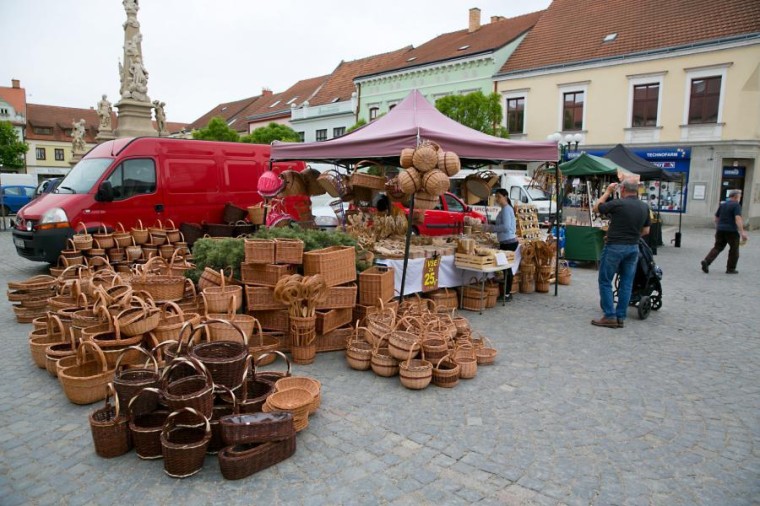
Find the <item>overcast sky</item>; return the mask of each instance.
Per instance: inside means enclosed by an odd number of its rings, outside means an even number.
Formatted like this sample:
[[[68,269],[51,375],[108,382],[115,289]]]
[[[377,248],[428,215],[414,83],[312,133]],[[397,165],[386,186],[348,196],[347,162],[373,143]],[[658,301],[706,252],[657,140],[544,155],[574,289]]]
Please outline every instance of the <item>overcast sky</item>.
[[[139,20],[143,37],[143,59],[149,74],[148,90],[150,98],[165,101],[168,121],[192,122],[218,104],[258,95],[264,86],[279,93],[301,79],[330,74],[343,59],[347,61],[397,49],[410,44],[417,46],[438,35],[467,28],[469,7],[480,7],[482,24],[495,15],[510,17],[546,8],[551,0],[475,0],[469,3],[456,0],[381,0],[372,2],[341,0],[140,0]],[[125,12],[121,0],[0,0],[0,86],[11,86],[11,79],[19,79],[30,103],[83,108],[94,107],[104,92],[114,104],[118,100],[119,80],[117,63],[123,54]]]

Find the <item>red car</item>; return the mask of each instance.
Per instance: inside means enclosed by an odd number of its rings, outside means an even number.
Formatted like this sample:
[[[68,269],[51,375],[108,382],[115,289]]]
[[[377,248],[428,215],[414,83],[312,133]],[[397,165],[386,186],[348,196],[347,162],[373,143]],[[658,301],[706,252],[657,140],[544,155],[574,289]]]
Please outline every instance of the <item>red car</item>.
[[[413,221],[413,233],[422,235],[435,236],[458,234],[463,231],[465,216],[478,219],[483,223],[486,223],[486,217],[480,213],[474,211],[454,194],[446,192],[439,199],[439,204],[432,210],[419,211],[415,208],[415,214],[419,214]],[[402,203],[394,202],[393,206],[407,214],[409,210]]]

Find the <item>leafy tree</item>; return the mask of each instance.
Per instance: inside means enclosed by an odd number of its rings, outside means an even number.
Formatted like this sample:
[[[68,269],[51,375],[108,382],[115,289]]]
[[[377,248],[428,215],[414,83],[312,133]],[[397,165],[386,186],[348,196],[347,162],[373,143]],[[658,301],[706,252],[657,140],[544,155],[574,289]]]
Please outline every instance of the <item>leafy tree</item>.
[[[220,116],[211,119],[206,127],[192,132],[193,139],[206,140],[240,142],[240,136],[237,131],[229,127],[224,119]]]
[[[503,116],[501,102],[499,94],[493,93],[486,95],[480,90],[466,95],[452,95],[440,98],[436,101],[435,106],[439,111],[448,117],[468,127],[488,134],[500,137],[508,137],[507,131],[501,124]]]
[[[361,118],[353,125],[346,130],[346,133],[349,133],[367,124],[367,122],[365,119]]]
[[[30,147],[19,139],[15,129],[11,123],[7,121],[0,121],[0,163],[7,168],[24,168],[24,162],[23,155]]]
[[[269,144],[276,140],[290,142],[300,142],[300,137],[298,133],[290,127],[286,125],[270,122],[267,126],[254,129],[250,134],[243,137],[242,142],[261,144]]]

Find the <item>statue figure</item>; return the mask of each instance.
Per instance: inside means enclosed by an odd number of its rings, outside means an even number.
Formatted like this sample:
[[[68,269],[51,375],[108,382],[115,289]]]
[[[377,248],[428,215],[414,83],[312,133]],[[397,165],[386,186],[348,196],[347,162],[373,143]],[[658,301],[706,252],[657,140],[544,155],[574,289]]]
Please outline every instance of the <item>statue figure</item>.
[[[157,126],[157,129],[159,136],[166,134],[165,125],[166,121],[165,112],[164,108],[166,104],[155,99],[152,103],[154,107],[155,118]]]
[[[97,113],[99,117],[99,131],[108,131],[112,130],[112,106],[111,102],[107,100],[107,95],[103,94],[101,101],[98,102],[97,107]]]
[[[85,121],[83,118],[78,121],[73,121],[72,123],[73,127],[72,132],[72,149],[74,153],[83,153],[86,151],[86,147],[84,138],[85,134]]]
[[[136,16],[137,12],[139,9],[138,0],[123,0],[123,5],[128,17],[132,16],[132,17]]]
[[[141,57],[138,55],[133,59],[129,69],[131,77],[131,81],[128,87],[128,91],[131,97],[137,99],[144,99],[147,92],[148,73],[142,63]]]

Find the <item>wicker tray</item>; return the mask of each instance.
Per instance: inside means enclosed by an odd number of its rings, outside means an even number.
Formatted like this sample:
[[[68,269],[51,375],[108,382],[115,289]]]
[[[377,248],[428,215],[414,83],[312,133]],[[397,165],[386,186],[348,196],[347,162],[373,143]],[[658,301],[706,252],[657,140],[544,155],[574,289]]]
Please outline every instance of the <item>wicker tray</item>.
[[[234,480],[244,478],[278,463],[288,458],[294,454],[296,449],[296,438],[295,436],[281,441],[229,446],[222,449],[219,453],[218,457],[221,472],[225,479]]]
[[[219,421],[223,440],[228,445],[269,442],[289,439],[295,436],[292,414],[287,412],[232,414],[221,417]]]

